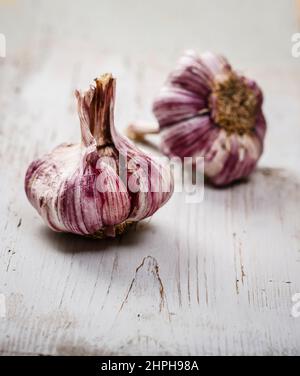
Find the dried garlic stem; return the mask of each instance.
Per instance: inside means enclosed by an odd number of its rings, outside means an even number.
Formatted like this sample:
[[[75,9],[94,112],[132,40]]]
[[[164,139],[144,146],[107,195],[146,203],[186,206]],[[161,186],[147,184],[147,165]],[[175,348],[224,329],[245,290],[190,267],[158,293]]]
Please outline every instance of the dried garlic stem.
[[[81,126],[82,139],[84,146],[88,146],[96,141],[97,148],[100,148],[111,145],[113,142],[111,131],[114,123],[114,108],[115,86],[115,81],[111,74],[105,74],[94,80],[96,84],[95,86],[91,86],[91,91],[82,97],[79,91],[75,92],[78,102],[78,109],[80,118]]]
[[[140,122],[130,123],[126,130],[127,137],[134,141],[141,142],[145,142],[145,137],[150,134],[158,134],[160,130],[159,129],[159,125],[157,124],[151,123],[153,124]]]

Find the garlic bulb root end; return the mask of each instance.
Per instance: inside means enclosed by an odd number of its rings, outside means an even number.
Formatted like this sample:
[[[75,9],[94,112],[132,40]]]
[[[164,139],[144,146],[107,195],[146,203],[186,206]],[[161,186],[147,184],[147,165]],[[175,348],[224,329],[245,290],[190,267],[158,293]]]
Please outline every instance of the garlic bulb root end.
[[[126,232],[133,228],[137,225],[137,222],[129,221],[125,221],[115,226],[111,226],[101,229],[93,234],[86,236],[95,239],[102,239],[116,237],[120,236]]]
[[[212,117],[218,126],[226,130],[229,134],[235,132],[241,134],[241,135],[252,131],[255,125],[257,112],[258,100],[257,96],[253,89],[249,87],[242,77],[233,72],[227,74],[217,78],[214,83],[212,93],[210,99],[210,105],[212,113]]]

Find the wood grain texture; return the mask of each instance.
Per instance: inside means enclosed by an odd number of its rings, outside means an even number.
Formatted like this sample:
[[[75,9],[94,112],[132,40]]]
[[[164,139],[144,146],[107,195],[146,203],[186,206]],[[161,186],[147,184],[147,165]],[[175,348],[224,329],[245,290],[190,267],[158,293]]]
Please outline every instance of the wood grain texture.
[[[134,118],[150,120],[151,101],[173,63],[173,55],[161,56],[150,53],[142,56],[119,54],[112,50],[95,48],[87,39],[57,38],[54,25],[46,29],[39,20],[47,7],[43,2],[35,11],[32,26],[31,49],[16,48],[4,59],[0,59],[0,171],[1,175],[0,194],[0,292],[6,297],[6,318],[0,318],[0,354],[116,355],[128,354],[215,355],[249,354],[268,355],[300,355],[300,320],[292,317],[292,296],[300,291],[300,168],[300,106],[299,64],[287,60],[285,64],[253,64],[247,72],[259,81],[266,95],[265,110],[269,125],[265,153],[257,170],[248,182],[225,189],[205,188],[204,202],[197,204],[186,204],[184,194],[176,193],[167,205],[151,218],[140,223],[136,229],[116,240],[95,241],[75,236],[55,233],[47,229],[26,199],[23,188],[25,170],[31,160],[64,141],[76,141],[80,134],[73,92],[75,88],[85,88],[97,74],[111,70],[117,78],[116,124],[121,131]]]

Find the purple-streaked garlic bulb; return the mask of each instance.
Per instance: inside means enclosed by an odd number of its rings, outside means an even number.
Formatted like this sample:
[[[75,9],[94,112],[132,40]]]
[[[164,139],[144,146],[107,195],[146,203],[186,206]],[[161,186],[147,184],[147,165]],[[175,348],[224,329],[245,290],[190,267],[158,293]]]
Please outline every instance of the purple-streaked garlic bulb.
[[[224,57],[208,52],[198,56],[194,51],[187,51],[180,59],[176,68],[169,76],[166,83],[155,100],[153,106],[153,110],[158,122],[162,140],[161,149],[167,156],[190,157],[204,157],[205,165],[205,175],[212,184],[219,186],[223,186],[246,177],[253,171],[263,151],[263,143],[266,131],[266,123],[262,110],[263,96],[261,90],[255,82],[234,71]],[[136,139],[141,139],[144,133],[149,133],[147,129],[143,132],[139,125],[132,125],[129,129],[129,136]]]
[[[153,105],[153,111],[159,123],[162,134],[162,148],[165,154],[183,158],[189,156],[201,156],[205,158],[205,175],[214,185],[225,185],[248,176],[254,169],[263,151],[263,145],[266,129],[266,123],[262,110],[263,96],[261,90],[255,82],[234,71],[224,57],[208,52],[198,56],[194,51],[188,51],[179,61],[177,68],[172,72]]]
[[[168,201],[173,191],[173,179],[169,166],[164,166],[132,145],[128,140],[117,133],[114,124],[115,79],[109,73],[95,80],[95,84],[85,93],[76,92],[81,129],[81,143],[75,144],[66,143],[57,147],[50,153],[32,162],[27,171],[25,181],[25,188],[28,199],[51,229],[60,232],[67,232],[100,238],[108,236],[115,236],[121,233],[132,224],[150,216]]]

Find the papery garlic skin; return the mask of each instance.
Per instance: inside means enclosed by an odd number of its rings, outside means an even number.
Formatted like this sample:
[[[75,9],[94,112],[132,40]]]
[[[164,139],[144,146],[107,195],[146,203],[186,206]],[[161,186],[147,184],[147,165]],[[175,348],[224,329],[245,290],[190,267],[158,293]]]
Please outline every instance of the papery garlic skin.
[[[205,157],[205,174],[210,182],[218,186],[223,186],[249,176],[254,169],[263,151],[263,146],[266,130],[266,122],[262,111],[263,97],[261,90],[256,83],[240,75],[232,69],[228,62],[224,57],[208,52],[199,56],[193,51],[187,51],[180,59],[176,69],[172,72],[153,105],[153,111],[159,123],[162,139],[162,150],[167,156],[192,157]]]
[[[32,162],[27,171],[25,179],[25,189],[28,199],[51,229],[55,231],[72,233],[97,237],[115,236],[121,233],[131,224],[150,216],[166,203],[173,193],[173,177],[169,168],[161,165],[131,144],[128,140],[117,133],[114,126],[114,117],[115,80],[109,73],[96,80],[96,84],[83,94],[76,92],[81,129],[82,140],[81,144],[63,144],[57,147],[50,153]],[[119,162],[120,157],[124,162],[126,181],[122,180]],[[131,180],[140,182],[135,191],[128,189]]]

